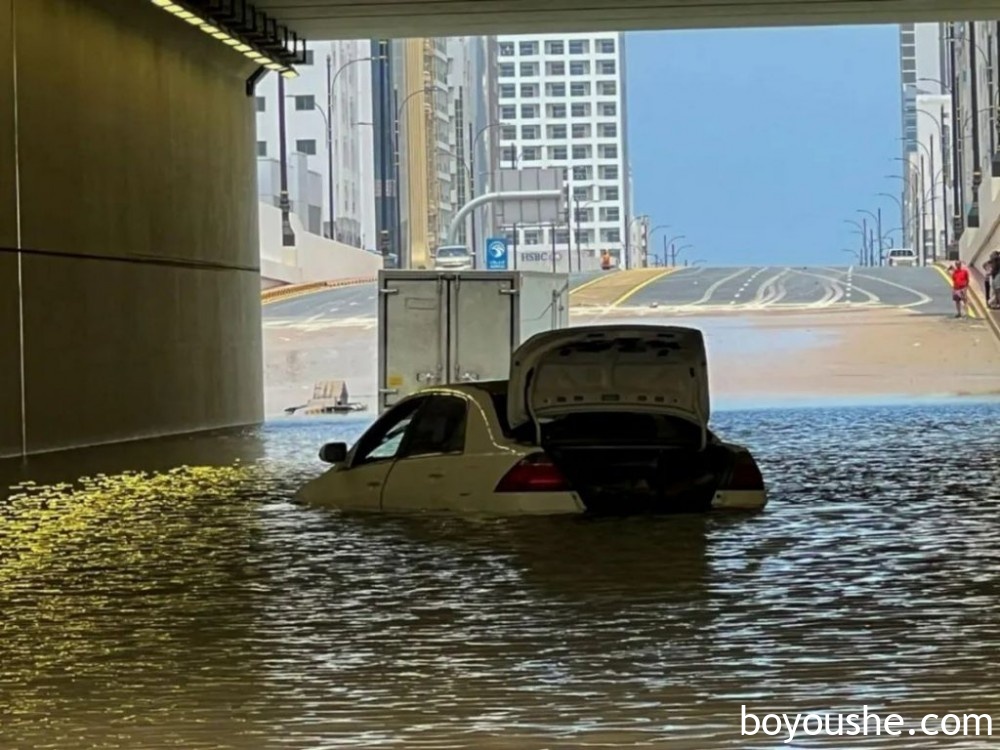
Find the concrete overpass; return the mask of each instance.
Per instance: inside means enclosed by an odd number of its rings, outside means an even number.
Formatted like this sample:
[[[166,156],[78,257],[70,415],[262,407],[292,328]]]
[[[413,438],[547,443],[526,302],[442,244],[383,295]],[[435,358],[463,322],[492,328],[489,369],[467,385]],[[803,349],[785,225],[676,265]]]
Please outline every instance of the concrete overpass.
[[[214,38],[148,0],[0,0],[0,457],[256,422],[262,417],[261,326],[253,101],[246,84],[262,67],[219,36]],[[261,0],[257,9],[273,15],[263,32],[274,30],[276,21],[312,38],[377,37],[518,31],[878,22],[1000,16],[1000,3],[965,0],[900,0],[771,2],[738,0],[632,0],[628,3],[512,0],[387,1]],[[190,0],[215,18],[235,6],[228,0]]]

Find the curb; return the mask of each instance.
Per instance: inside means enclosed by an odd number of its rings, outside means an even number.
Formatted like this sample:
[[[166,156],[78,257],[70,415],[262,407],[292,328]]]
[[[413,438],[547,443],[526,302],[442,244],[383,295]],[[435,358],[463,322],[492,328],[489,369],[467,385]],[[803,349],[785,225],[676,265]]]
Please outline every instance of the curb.
[[[971,297],[979,314],[987,323],[998,340],[1000,342],[1000,321],[998,321],[997,311],[989,307],[988,303],[981,295],[980,289],[984,286],[984,277],[978,268],[970,267],[972,276],[978,284],[977,286],[970,288],[971,293]]]
[[[376,277],[357,277],[356,278],[329,280],[327,281],[285,285],[261,291],[261,303],[265,304],[318,292],[329,289],[376,282]]]

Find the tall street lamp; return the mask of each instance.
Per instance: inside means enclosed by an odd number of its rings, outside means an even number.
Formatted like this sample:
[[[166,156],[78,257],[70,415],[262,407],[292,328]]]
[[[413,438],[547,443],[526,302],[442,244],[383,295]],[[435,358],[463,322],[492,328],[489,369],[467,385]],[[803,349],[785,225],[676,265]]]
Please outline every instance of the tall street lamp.
[[[673,237],[668,240],[664,238],[664,265],[668,265],[668,252],[670,257],[670,261],[669,265],[673,266],[675,263],[676,254],[673,250],[673,246],[675,242],[682,239],[686,239],[686,235],[681,234]],[[668,251],[668,247],[672,249]]]
[[[876,222],[876,229],[878,240],[878,249],[879,253],[878,260],[878,265],[882,265],[883,261],[884,251],[882,226],[881,207],[876,214],[866,209],[858,209],[858,213],[864,213],[872,217]],[[873,261],[871,265],[876,265]],[[874,248],[871,248],[873,253]]]

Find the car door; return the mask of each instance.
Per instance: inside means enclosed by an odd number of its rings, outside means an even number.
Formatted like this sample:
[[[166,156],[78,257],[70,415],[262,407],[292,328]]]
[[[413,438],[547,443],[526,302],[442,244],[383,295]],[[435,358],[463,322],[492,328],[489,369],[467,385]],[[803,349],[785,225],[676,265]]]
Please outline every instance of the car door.
[[[463,465],[469,409],[468,399],[460,395],[436,394],[427,399],[411,423],[391,471],[382,496],[382,506],[385,510],[414,511],[455,509],[467,506],[469,478],[463,470]]]
[[[428,397],[415,397],[404,401],[388,411],[371,426],[356,443],[344,464],[337,466],[304,486],[298,495],[302,500],[311,504],[347,510],[377,510],[381,508],[382,493],[393,464],[402,445],[409,425]]]

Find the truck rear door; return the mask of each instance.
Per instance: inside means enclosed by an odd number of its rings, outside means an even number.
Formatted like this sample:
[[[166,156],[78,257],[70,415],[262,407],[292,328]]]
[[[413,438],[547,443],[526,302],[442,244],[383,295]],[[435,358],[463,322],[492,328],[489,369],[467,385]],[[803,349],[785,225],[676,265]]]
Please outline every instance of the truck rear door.
[[[515,343],[515,278],[511,275],[497,273],[497,278],[455,278],[450,285],[450,298],[448,307],[452,370],[449,374],[449,382],[465,382],[506,378],[509,365],[509,355]]]

